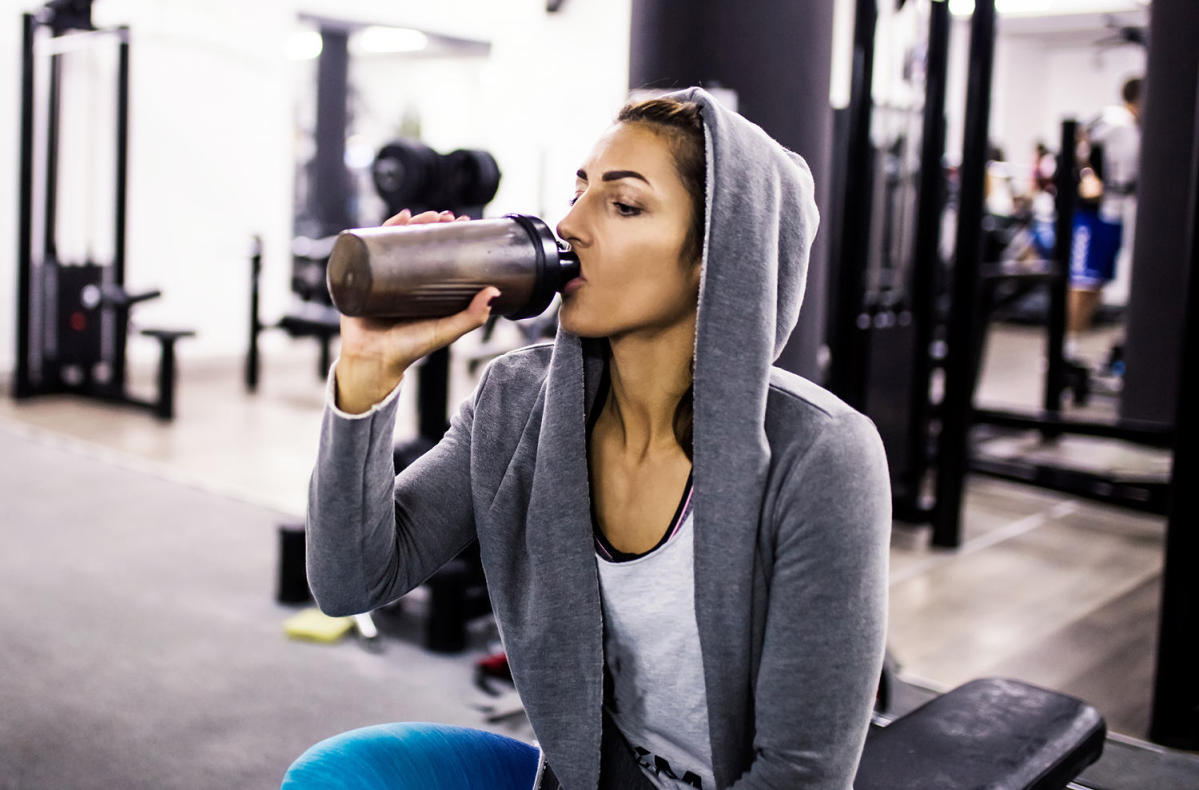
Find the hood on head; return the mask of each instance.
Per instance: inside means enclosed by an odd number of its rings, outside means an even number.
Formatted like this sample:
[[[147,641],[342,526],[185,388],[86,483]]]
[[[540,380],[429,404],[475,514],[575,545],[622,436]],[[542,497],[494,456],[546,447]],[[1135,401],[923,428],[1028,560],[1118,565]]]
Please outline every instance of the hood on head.
[[[701,88],[690,88],[665,97],[698,103],[705,126],[707,174],[706,215],[699,316],[700,336],[696,343],[709,342],[767,354],[769,364],[779,357],[797,321],[805,287],[810,250],[819,222],[811,173],[803,158],[778,143],[755,124],[727,108]]]

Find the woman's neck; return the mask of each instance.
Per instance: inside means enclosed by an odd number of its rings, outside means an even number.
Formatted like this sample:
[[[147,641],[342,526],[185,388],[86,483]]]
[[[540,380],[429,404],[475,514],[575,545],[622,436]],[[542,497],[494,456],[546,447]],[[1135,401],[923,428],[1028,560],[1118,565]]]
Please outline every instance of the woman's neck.
[[[644,458],[664,449],[670,450],[678,447],[674,432],[674,414],[680,399],[692,383],[692,363],[695,338],[694,314],[691,319],[651,334],[640,333],[610,338],[610,395],[599,418],[621,442],[625,452]]]

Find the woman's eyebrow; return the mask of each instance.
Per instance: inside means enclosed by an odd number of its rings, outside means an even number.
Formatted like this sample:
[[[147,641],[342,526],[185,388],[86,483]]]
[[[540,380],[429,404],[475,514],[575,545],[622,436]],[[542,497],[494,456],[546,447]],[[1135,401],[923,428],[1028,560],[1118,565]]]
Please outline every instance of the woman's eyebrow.
[[[605,171],[601,179],[606,182],[628,178],[635,178],[649,184],[648,179],[636,171],[626,170]]]
[[[606,182],[630,178],[638,179],[649,185],[649,181],[643,175],[635,171],[627,170],[616,170],[604,172],[602,180]],[[579,169],[576,174],[577,178],[583,181],[589,180],[585,170]]]

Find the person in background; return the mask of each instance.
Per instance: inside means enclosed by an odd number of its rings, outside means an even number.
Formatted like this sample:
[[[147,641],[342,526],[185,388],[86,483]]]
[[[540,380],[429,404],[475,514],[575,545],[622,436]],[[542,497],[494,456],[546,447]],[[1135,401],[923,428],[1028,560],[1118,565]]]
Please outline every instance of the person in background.
[[[1055,177],[1056,173],[1056,157],[1041,140],[1035,144],[1034,157],[1034,165],[1030,181],[1030,197],[1029,205],[1032,217],[1031,226],[1031,250],[1039,259],[1046,260],[1052,259],[1055,246],[1055,229],[1054,225],[1056,213],[1055,201],[1056,191]]]
[[[1052,196],[1056,190],[1055,184],[1056,158],[1043,141],[1038,140],[1035,144],[1033,166],[1030,181],[1030,193],[1047,193]]]
[[[1135,194],[1140,154],[1141,78],[1130,78],[1122,87],[1122,103],[1107,108],[1084,129],[1080,160],[1085,163],[1080,172],[1079,194],[1081,205],[1074,218],[1069,281],[1066,356],[1077,360],[1079,335],[1090,327],[1105,285],[1114,279],[1118,266],[1128,266],[1132,248],[1132,234],[1135,223]]]

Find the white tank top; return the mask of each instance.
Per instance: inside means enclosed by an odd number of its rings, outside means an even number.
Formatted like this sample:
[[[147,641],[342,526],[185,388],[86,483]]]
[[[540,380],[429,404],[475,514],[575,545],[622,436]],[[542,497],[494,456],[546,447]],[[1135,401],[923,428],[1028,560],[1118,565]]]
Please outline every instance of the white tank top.
[[[643,771],[656,787],[672,790],[694,788],[714,790],[705,687],[694,600],[693,522],[689,490],[664,543],[642,556],[617,562],[611,551],[597,542],[597,555],[605,628],[605,660],[612,687],[605,697],[605,709],[635,752]]]

